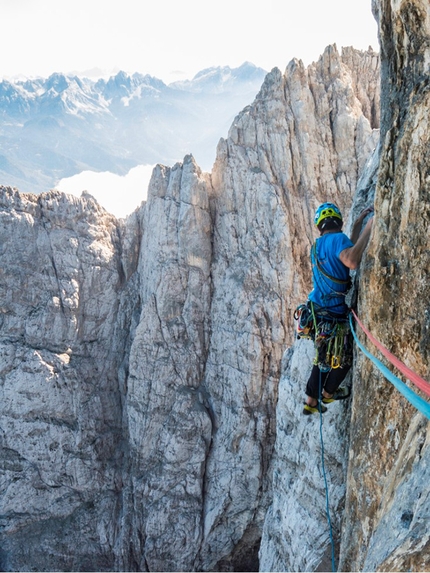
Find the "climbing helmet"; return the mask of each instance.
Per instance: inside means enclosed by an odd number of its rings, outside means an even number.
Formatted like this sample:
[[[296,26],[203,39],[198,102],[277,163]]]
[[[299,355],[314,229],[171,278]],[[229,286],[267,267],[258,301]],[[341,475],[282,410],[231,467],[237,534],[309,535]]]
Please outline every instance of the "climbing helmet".
[[[342,215],[339,209],[335,204],[331,203],[324,203],[319,206],[315,213],[314,221],[317,226],[325,219],[329,217],[334,217],[339,218],[342,222]]]

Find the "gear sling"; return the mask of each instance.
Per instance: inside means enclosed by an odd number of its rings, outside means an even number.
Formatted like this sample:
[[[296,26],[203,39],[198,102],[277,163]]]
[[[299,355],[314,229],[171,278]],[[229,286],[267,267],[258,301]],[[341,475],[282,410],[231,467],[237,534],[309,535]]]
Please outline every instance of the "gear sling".
[[[294,318],[296,322],[296,332],[298,338],[308,338],[313,340],[316,352],[314,362],[323,373],[330,370],[348,366],[352,363],[352,343],[350,333],[350,328],[347,316],[336,315],[325,308],[317,305],[311,301],[306,301],[308,303],[299,305],[294,312]],[[323,269],[317,257],[316,242],[312,245],[311,258],[320,274],[334,283],[346,286],[346,292],[339,292],[331,289],[336,296],[345,296],[351,285],[351,279],[341,280],[331,276]]]

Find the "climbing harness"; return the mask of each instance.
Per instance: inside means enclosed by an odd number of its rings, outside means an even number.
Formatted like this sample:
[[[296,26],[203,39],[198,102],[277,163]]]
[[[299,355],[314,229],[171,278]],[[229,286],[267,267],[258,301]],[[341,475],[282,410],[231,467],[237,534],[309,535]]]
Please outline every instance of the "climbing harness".
[[[294,319],[296,322],[296,328],[297,338],[301,338],[314,339],[314,318],[312,313],[311,304],[309,301],[307,304],[300,304],[294,312]]]
[[[316,352],[314,362],[322,372],[327,372],[330,370],[349,365],[352,361],[352,351],[349,334],[350,329],[345,319],[336,318],[331,322],[326,320],[322,320],[317,324],[316,329],[315,346]]]
[[[352,318],[353,314],[358,319],[355,313],[351,313],[349,318],[351,330],[355,341],[360,350],[372,361],[388,381],[392,383],[395,387],[413,406],[430,420],[430,404],[423,399],[414,392],[401,380],[397,377],[378,359],[369,352],[359,340],[353,327]],[[415,381],[419,380],[425,383],[427,389],[428,384],[427,382],[409,369],[396,358],[397,363],[412,374]],[[391,357],[395,358],[378,340],[378,348],[382,347]],[[376,341],[376,340],[372,335],[372,339]]]
[[[349,335],[350,329],[347,318],[334,315],[327,310],[316,305],[312,301],[308,301],[306,304],[302,304],[297,307],[294,313],[294,318],[296,321],[296,333],[298,338],[306,338],[314,341],[315,351],[314,363],[323,372],[349,365],[352,363],[352,343]]]

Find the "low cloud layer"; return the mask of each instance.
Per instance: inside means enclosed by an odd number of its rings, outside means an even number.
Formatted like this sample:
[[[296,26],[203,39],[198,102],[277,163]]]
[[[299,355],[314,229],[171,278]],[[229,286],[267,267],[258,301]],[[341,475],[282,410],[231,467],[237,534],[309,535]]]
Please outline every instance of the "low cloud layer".
[[[127,175],[122,176],[109,172],[102,172],[84,171],[79,174],[60,180],[56,187],[60,191],[74,195],[79,197],[83,191],[87,191],[109,212],[119,218],[124,218],[140,206],[141,202],[146,200],[148,187],[154,165],[140,165],[130,170]]]

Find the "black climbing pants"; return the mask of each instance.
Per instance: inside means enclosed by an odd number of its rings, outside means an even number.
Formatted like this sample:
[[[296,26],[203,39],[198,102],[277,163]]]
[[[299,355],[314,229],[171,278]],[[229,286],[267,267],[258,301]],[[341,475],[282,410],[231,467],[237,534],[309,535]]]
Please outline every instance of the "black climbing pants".
[[[323,389],[329,394],[333,394],[344,380],[351,366],[346,364],[344,367],[333,369],[327,372],[321,372],[321,392]],[[307,395],[315,399],[319,399],[320,374],[320,370],[318,366],[314,365],[307,383],[306,390],[306,395]]]

